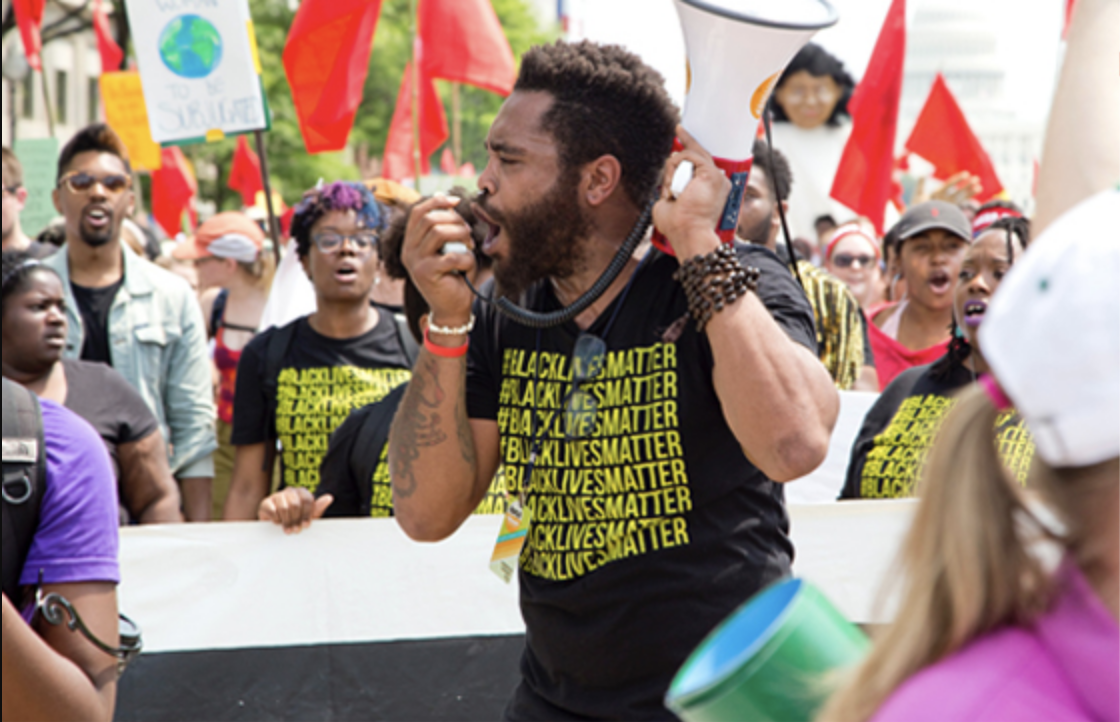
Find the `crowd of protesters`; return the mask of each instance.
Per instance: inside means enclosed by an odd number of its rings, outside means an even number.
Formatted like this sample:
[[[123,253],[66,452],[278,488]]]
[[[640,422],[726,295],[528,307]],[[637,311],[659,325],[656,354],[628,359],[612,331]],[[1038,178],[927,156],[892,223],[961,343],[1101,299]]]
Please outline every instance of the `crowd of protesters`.
[[[882,705],[899,719],[920,709],[955,676],[1032,646],[1026,630],[990,642],[1000,648],[935,665],[1003,622],[1039,616],[1044,626],[1077,623],[1115,638],[1115,595],[1103,599],[1112,616],[1077,615],[1117,570],[1087,530],[1115,537],[1116,526],[1062,490],[1076,488],[1115,507],[1116,445],[1071,445],[1064,402],[1044,399],[1023,375],[1056,373],[1100,420],[1086,385],[1101,375],[1077,348],[1038,352],[1070,361],[1046,367],[1011,332],[1027,311],[998,305],[1005,277],[1035,258],[1030,223],[1022,209],[1001,200],[978,206],[957,190],[914,202],[880,238],[869,223],[820,198],[830,154],[844,137],[852,78],[816,45],[800,53],[775,86],[775,147],[758,140],[733,247],[720,249],[709,230],[726,194],[726,180],[683,129],[657,75],[621,48],[560,43],[527,53],[516,88],[491,127],[478,197],[415,194],[384,181],[322,183],[293,208],[290,256],[312,288],[315,306],[265,329],[268,299],[291,293],[275,266],[267,229],[240,210],[218,213],[165,253],[136,218],[132,168],[124,144],[106,124],[82,129],[60,151],[53,201],[62,219],[40,241],[28,238],[18,216],[26,197],[18,158],[3,150],[3,377],[37,394],[48,434],[43,538],[76,524],[103,558],[86,571],[73,569],[74,539],[49,550],[33,547],[27,564],[52,571],[36,582],[25,569],[19,584],[64,589],[109,640],[104,613],[119,575],[105,508],[123,525],[261,519],[295,533],[323,516],[392,516],[418,541],[446,538],[472,513],[532,512],[534,528],[521,555],[522,609],[530,631],[520,685],[506,714],[512,719],[658,717],[668,678],[703,635],[754,591],[789,572],[793,552],[781,484],[808,474],[822,461],[838,411],[837,389],[880,392],[854,442],[842,500],[928,495],[903,554],[914,575],[902,619],[917,632],[893,630],[825,711],[833,719],[867,719]],[[535,528],[564,532],[548,512],[565,449],[579,449],[583,489],[605,488],[612,472],[666,494],[659,508],[579,553],[553,554]],[[971,529],[994,524],[1007,534],[1025,512],[1020,492],[1039,473],[1070,529],[1067,560],[1052,579],[1018,545]],[[681,260],[639,241],[602,297],[565,324],[540,331],[519,324],[494,310],[498,296],[543,313],[568,305],[594,283],[626,234],[645,233],[641,213],[653,195],[653,219]],[[62,713],[112,713],[111,685],[89,651],[39,623],[36,629],[95,683]],[[74,512],[58,494],[104,491],[117,487],[110,505]],[[698,165],[692,182],[678,197],[661,181],[684,159]],[[9,598],[4,582],[5,690],[9,683],[9,610],[27,612],[28,597]],[[1062,237],[1068,254],[1116,264],[1115,254]],[[1112,304],[1087,286],[1068,291],[1072,309]],[[958,439],[967,472],[956,487],[954,453],[934,444],[941,434]],[[592,464],[608,434],[621,441],[621,460]],[[957,557],[930,550],[956,528]],[[929,598],[955,607],[951,620],[929,608]],[[1014,304],[1041,303],[1018,283]],[[626,402],[609,400],[611,382],[622,383]],[[17,631],[21,655],[42,654]],[[1063,233],[1095,234],[1082,222],[1061,227]],[[799,238],[782,238],[785,213]],[[669,154],[675,132],[685,149]]]

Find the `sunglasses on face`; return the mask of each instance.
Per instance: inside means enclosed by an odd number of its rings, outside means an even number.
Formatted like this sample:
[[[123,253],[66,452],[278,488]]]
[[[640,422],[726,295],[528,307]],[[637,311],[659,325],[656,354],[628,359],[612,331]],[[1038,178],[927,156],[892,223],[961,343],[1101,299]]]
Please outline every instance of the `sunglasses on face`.
[[[572,386],[565,399],[564,408],[565,437],[569,440],[585,439],[594,430],[598,407],[598,402],[596,397],[581,387],[598,377],[603,371],[607,349],[605,340],[587,333],[579,335],[571,358],[572,378]]]
[[[367,254],[378,245],[379,236],[372,232],[362,232],[352,235],[346,235],[330,232],[313,235],[312,240],[320,252],[327,254],[339,252],[345,240],[349,240],[354,249],[361,254]]]
[[[845,253],[839,253],[834,256],[832,260],[833,264],[840,268],[850,268],[854,263],[858,263],[861,268],[868,268],[875,262],[876,258],[870,254],[864,254],[856,255]]]
[[[59,186],[65,186],[73,193],[85,193],[91,190],[95,184],[99,184],[107,191],[114,194],[122,193],[131,186],[131,177],[123,174],[110,174],[98,177],[82,171],[78,171],[64,176],[59,182]]]
[[[23,187],[20,185],[13,185],[9,186],[4,186],[2,190],[4,195],[15,196],[20,188]]]

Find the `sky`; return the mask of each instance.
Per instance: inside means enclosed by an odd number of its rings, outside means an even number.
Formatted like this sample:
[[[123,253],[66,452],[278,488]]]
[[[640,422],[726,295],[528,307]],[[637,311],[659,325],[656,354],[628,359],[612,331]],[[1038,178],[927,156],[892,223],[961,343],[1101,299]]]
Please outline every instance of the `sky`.
[[[946,0],[912,0],[908,4],[908,19],[912,20],[918,8],[965,8],[978,13],[980,21],[996,29],[998,59],[1006,71],[1005,96],[1018,121],[1044,123],[1059,62],[1063,0]],[[672,0],[567,0],[572,19],[571,30],[575,36],[623,44],[641,55],[664,74],[670,91],[679,103],[683,100],[685,79],[683,42]],[[836,25],[817,34],[814,40],[841,58],[856,78],[862,78],[890,0],[831,0],[841,18]]]

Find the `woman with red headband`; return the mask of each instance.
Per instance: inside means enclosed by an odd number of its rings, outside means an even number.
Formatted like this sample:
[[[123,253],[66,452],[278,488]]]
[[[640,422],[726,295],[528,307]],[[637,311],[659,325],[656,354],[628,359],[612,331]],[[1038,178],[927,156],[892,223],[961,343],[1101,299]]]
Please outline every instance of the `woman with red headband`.
[[[864,311],[884,302],[884,291],[880,248],[872,234],[856,221],[837,227],[825,249],[824,262],[826,270],[846,284]]]

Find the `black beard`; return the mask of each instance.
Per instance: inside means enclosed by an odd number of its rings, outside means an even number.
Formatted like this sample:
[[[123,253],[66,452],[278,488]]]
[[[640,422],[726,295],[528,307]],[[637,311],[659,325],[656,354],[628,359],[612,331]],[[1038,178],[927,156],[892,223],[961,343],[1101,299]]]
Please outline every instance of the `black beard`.
[[[548,277],[563,279],[572,276],[584,264],[585,254],[582,241],[588,236],[591,225],[579,205],[577,193],[578,172],[565,172],[542,199],[515,213],[493,215],[482,198],[480,202],[485,212],[499,224],[509,239],[509,256],[493,264],[497,294],[516,301],[536,282]]]
[[[119,231],[119,227],[115,226],[111,219],[109,226],[102,232],[94,232],[86,229],[84,223],[80,228],[80,237],[83,243],[94,248],[99,248],[109,243],[114,237],[115,233]]]
[[[771,216],[767,215],[766,217],[747,230],[746,233],[740,233],[741,237],[745,240],[753,244],[767,246],[771,230]]]

